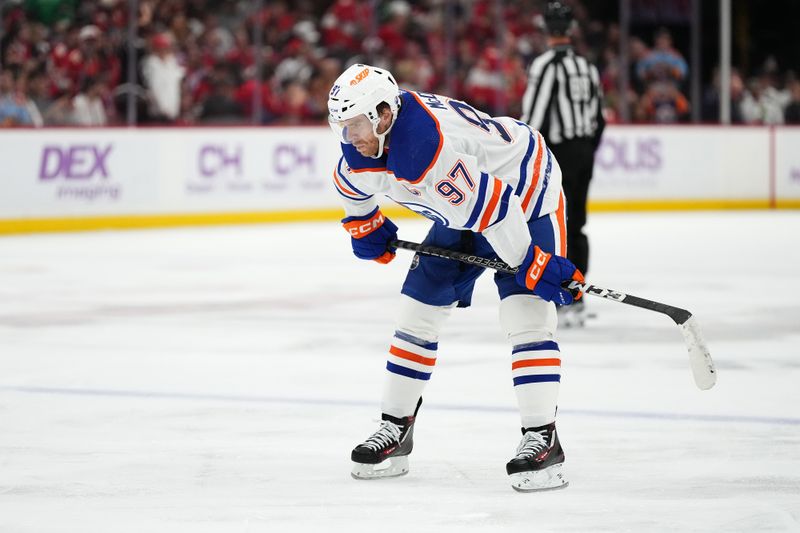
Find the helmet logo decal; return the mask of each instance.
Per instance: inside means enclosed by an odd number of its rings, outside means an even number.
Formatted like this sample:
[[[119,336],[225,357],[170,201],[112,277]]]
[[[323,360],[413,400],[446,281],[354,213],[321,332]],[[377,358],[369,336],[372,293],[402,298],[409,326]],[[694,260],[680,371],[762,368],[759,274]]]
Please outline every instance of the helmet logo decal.
[[[356,85],[365,79],[369,74],[369,70],[370,69],[366,68],[360,72],[356,75],[354,79],[350,81],[350,85],[352,86]]]
[[[337,96],[341,88],[339,85],[333,85],[333,86],[330,92],[330,96],[333,97]]]

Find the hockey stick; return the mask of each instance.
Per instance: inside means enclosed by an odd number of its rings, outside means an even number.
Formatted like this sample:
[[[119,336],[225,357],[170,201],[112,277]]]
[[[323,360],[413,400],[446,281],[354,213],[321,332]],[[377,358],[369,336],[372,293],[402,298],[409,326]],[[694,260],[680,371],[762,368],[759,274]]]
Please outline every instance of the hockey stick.
[[[696,321],[689,311],[658,302],[590,284],[572,281],[564,283],[564,287],[574,291],[578,290],[587,294],[657,312],[668,316],[680,327],[688,350],[690,365],[696,385],[702,390],[707,390],[713,387],[716,382],[716,370],[708,348]],[[413,251],[421,254],[455,260],[472,265],[491,269],[510,274],[516,274],[518,269],[496,259],[489,259],[462,252],[400,240],[393,240],[390,246]]]

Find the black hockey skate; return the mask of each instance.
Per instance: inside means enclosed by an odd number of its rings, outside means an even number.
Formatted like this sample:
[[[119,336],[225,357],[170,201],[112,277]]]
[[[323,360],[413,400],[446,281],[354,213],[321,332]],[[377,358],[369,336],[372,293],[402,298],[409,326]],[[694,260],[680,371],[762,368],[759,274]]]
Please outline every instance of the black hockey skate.
[[[413,415],[401,418],[394,417],[384,413],[381,424],[377,431],[352,451],[351,458],[354,464],[351,474],[355,479],[374,479],[400,476],[408,473],[409,469],[408,456],[413,448],[413,429],[416,416],[422,402],[421,397]]]
[[[527,492],[563,488],[569,485],[563,474],[562,469],[565,455],[560,443],[554,422],[548,425],[531,428],[522,428],[523,437],[517,449],[517,455],[505,466],[514,489],[521,492]]]

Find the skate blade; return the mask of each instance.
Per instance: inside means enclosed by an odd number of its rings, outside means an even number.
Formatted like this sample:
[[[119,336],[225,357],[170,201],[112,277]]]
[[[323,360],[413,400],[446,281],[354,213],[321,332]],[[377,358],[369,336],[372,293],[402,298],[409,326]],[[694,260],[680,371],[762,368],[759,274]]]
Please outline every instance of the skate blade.
[[[356,479],[365,480],[378,479],[396,477],[404,475],[409,472],[409,465],[408,456],[390,457],[379,464],[371,464],[355,463],[351,472],[351,476]]]
[[[562,489],[567,487],[569,483],[564,476],[561,464],[557,464],[540,471],[522,472],[509,475],[513,489],[519,492],[532,492]]]

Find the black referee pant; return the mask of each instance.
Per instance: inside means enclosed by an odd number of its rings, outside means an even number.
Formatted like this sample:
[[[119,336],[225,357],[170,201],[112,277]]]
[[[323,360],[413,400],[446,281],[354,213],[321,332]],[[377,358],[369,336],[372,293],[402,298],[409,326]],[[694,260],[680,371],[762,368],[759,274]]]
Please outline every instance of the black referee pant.
[[[549,146],[555,157],[562,171],[562,186],[565,194],[567,205],[567,256],[585,275],[588,271],[589,253],[589,244],[587,236],[582,232],[586,222],[587,200],[588,190],[593,171],[594,157],[594,145],[592,141],[587,139],[576,139]]]

